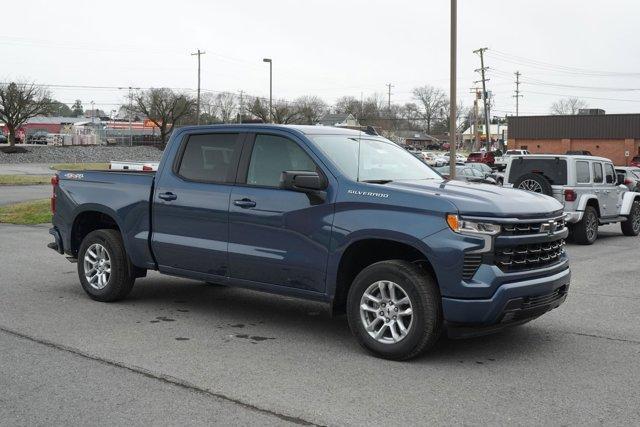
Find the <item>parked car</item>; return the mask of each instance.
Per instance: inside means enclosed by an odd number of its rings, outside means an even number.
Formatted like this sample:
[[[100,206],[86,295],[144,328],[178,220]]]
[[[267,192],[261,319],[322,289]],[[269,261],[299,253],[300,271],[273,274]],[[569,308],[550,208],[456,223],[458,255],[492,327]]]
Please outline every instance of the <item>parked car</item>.
[[[160,162],[133,162],[115,161],[111,161],[109,165],[109,170],[120,170],[124,171],[128,170],[135,171],[157,171]]]
[[[623,184],[626,185],[629,190],[632,191],[640,192],[640,167],[616,167],[616,173],[624,175],[624,180]]]
[[[633,157],[630,163],[630,166],[639,167],[640,167],[640,156],[636,156],[634,157]]]
[[[3,144],[8,142],[8,138],[3,134],[0,133],[0,143],[4,143]]]
[[[491,152],[475,152],[470,154],[466,160],[466,163],[483,163],[493,167],[495,163],[495,155]]]
[[[489,184],[496,185],[497,181],[479,170],[468,166],[461,165],[456,167],[456,174],[455,179],[461,181]],[[450,178],[450,166],[443,166],[436,169],[442,176],[448,179]]]
[[[494,166],[497,170],[501,171],[505,170],[509,159],[514,156],[519,156],[531,154],[528,150],[516,149],[514,150],[508,150],[501,156],[496,156]]]
[[[640,193],[630,191],[623,185],[625,176],[616,174],[615,168],[609,159],[592,156],[560,155],[529,155],[512,158],[505,172],[509,182],[513,187],[550,196],[563,203],[573,238],[580,244],[593,244],[597,238],[599,225],[614,223],[620,223],[623,234],[627,236],[637,236],[640,232]]]
[[[358,131],[330,127],[257,125],[190,126],[175,129],[165,150],[157,172],[61,171],[53,178],[51,248],[77,261],[78,278],[85,293],[97,301],[116,301],[128,295],[136,279],[153,270],[172,275],[325,302],[335,313],[346,312],[349,325],[359,344],[375,355],[391,359],[409,359],[432,347],[444,330],[453,338],[483,334],[531,320],[565,302],[571,275],[563,241],[569,233],[563,223],[562,203],[542,195],[491,186],[443,180],[440,175],[388,139]],[[542,233],[532,227],[552,223],[558,225]]]
[[[48,140],[49,134],[48,132],[44,131],[37,131],[27,136],[27,143],[30,144],[39,144],[46,145]]]
[[[497,184],[502,185],[503,183],[504,175],[496,171],[487,165],[483,163],[466,163],[465,166],[479,171],[486,177],[493,179]]]

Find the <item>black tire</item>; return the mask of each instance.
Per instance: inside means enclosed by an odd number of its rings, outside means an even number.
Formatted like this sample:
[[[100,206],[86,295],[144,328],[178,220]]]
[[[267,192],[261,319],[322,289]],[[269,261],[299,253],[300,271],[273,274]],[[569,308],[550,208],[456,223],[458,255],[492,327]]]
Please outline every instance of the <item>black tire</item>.
[[[376,263],[367,267],[358,274],[349,290],[347,301],[347,315],[350,328],[360,345],[377,357],[394,360],[406,360],[417,356],[427,350],[435,344],[441,334],[443,323],[440,292],[435,280],[429,273],[418,266],[409,262],[401,260],[390,260]],[[370,335],[361,317],[360,310],[361,300],[366,290],[379,281],[391,281],[398,285],[409,299],[412,309],[412,317],[405,336],[396,342],[390,343],[380,342]],[[385,330],[391,335],[390,327],[400,332],[400,328],[390,324]],[[383,308],[380,304],[376,310]],[[370,314],[377,318],[378,314]]]
[[[571,231],[572,237],[575,243],[583,245],[591,245],[596,241],[598,233],[598,215],[596,209],[592,206],[587,206],[584,213],[582,220],[572,226]],[[591,228],[595,223],[595,233]]]
[[[103,302],[110,302],[120,300],[127,296],[131,290],[135,281],[135,270],[126,253],[120,233],[118,231],[109,229],[104,229],[91,232],[83,240],[78,253],[78,259],[77,266],[79,278],[82,286],[85,291],[92,299]],[[110,273],[105,285],[100,290],[90,284],[85,274],[85,256],[87,256],[87,250],[93,246],[95,243],[106,249],[108,257],[110,261]]]
[[[635,200],[631,207],[630,213],[627,217],[627,220],[621,223],[621,230],[625,236],[638,236],[640,233],[640,201]]]
[[[519,189],[521,189],[547,195],[548,196],[553,196],[553,191],[550,183],[543,175],[532,173],[528,173],[521,176],[515,180],[513,187]],[[534,190],[530,189],[533,183],[538,185],[533,185],[536,189]]]

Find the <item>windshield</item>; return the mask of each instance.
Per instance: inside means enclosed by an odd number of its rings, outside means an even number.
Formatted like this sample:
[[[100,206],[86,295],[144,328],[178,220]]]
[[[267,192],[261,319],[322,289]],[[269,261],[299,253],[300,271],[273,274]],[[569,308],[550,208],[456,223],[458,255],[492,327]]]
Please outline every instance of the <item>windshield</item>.
[[[388,181],[442,179],[439,175],[428,166],[410,153],[392,142],[383,138],[366,136],[361,137],[349,135],[310,135],[310,137],[317,145],[336,165],[346,175],[353,180],[366,181]]]

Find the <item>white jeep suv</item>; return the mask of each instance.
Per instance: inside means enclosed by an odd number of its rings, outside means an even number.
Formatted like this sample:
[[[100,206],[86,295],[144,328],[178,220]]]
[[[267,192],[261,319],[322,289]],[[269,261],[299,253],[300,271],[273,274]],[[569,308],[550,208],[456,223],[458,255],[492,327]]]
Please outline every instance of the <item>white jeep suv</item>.
[[[624,184],[624,176],[617,175],[611,160],[601,157],[578,155],[527,155],[511,157],[508,161],[505,176],[505,185],[551,196],[563,203],[567,222],[575,242],[581,244],[593,244],[597,238],[599,225],[620,222],[623,234],[636,237],[640,232],[640,193],[629,191]]]

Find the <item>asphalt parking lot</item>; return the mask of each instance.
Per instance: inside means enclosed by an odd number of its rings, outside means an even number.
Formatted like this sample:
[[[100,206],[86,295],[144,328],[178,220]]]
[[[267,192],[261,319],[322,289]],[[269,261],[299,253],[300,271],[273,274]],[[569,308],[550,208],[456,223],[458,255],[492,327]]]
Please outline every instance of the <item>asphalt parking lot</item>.
[[[345,317],[330,318],[323,305],[152,274],[138,282],[126,302],[107,304],[91,301],[79,286],[75,266],[44,246],[50,241],[46,226],[0,226],[0,385],[0,425],[141,423],[146,424],[318,424],[322,425],[431,424],[636,424],[640,416],[640,238],[623,237],[618,226],[602,227],[602,238],[590,247],[569,245],[573,274],[569,298],[563,306],[527,325],[492,336],[461,341],[442,339],[434,351],[419,359],[404,363],[379,360],[364,353],[350,336]]]

